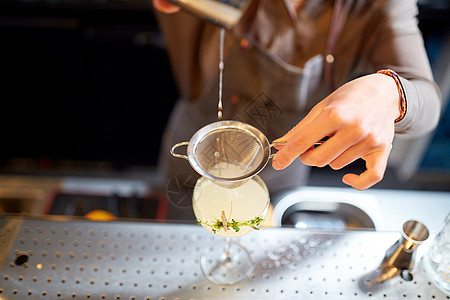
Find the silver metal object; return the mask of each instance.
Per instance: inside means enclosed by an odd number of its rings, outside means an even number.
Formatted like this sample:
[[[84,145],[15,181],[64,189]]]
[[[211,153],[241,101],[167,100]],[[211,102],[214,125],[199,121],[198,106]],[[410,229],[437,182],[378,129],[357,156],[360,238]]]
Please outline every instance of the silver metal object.
[[[189,142],[184,142],[178,143],[172,147],[171,154],[176,157],[188,160],[191,165],[196,172],[217,184],[229,188],[234,188],[240,186],[259,173],[273,156],[271,149],[275,144],[270,144],[268,140],[264,134],[256,128],[248,124],[236,121],[219,121],[208,125],[197,131],[192,137]],[[187,146],[187,155],[179,154],[174,151],[180,146]]]
[[[226,28],[231,28],[238,22],[251,0],[168,0],[171,2],[179,6],[183,9],[200,18]]]
[[[357,193],[353,191],[345,189],[333,189],[329,190],[322,188],[301,187],[293,191],[284,194],[279,200],[275,200],[273,214],[273,225],[279,227],[289,225],[299,228],[310,229],[325,229],[338,230],[353,229],[376,230],[384,230],[384,222],[382,213],[378,203],[378,198],[370,193]]]
[[[263,170],[271,158],[275,155],[272,151],[273,146],[278,146],[285,145],[287,142],[276,142],[270,143],[264,134],[256,128],[248,124],[237,121],[220,121],[206,125],[196,132],[189,141],[181,142],[174,145],[170,151],[174,157],[187,159],[196,172],[217,184],[227,188],[234,188],[242,185]],[[187,146],[187,155],[175,153],[176,149],[182,146]],[[313,144],[314,147],[321,145],[322,141]]]
[[[365,279],[368,285],[372,286],[377,283],[383,282],[396,276],[400,275],[407,280],[413,276],[411,272],[415,263],[416,251],[417,247],[425,241],[429,236],[429,231],[425,225],[415,220],[409,220],[403,224],[403,227],[401,233],[402,234],[401,238],[388,249],[380,266],[373,274]]]
[[[130,221],[104,222],[93,222],[60,217],[40,219],[2,216],[0,220],[0,298],[9,300],[36,299],[106,299],[110,300],[135,299],[148,300],[177,299],[181,300],[220,299],[290,299],[448,299],[446,295],[432,284],[418,270],[410,282],[399,277],[371,287],[363,281],[367,273],[375,269],[383,258],[386,250],[398,237],[398,232],[304,230],[289,228],[264,228],[236,239],[246,246],[253,256],[256,266],[247,279],[234,286],[217,285],[209,282],[200,270],[200,254],[205,251],[216,251],[215,247],[222,238],[212,234],[201,226],[176,224],[162,224]]]

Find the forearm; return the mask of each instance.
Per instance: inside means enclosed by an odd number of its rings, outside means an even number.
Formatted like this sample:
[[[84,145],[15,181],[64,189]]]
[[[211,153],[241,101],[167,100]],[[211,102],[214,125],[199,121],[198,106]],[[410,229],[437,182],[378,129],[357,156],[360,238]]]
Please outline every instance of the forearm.
[[[417,137],[432,131],[438,123],[441,109],[441,97],[439,89],[434,80],[421,33],[417,26],[417,8],[413,0],[407,1],[389,1],[373,21],[377,20],[379,25],[367,41],[367,45],[372,48],[370,60],[375,70],[387,68],[395,71],[399,76],[406,95],[407,110],[404,118],[395,125],[395,132],[404,136]]]

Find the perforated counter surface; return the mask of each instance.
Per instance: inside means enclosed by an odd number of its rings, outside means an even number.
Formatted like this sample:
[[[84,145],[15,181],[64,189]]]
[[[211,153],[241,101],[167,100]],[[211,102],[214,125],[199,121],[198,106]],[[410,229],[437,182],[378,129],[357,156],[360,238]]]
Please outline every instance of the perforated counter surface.
[[[230,286],[220,286],[209,282],[201,272],[199,260],[200,254],[205,250],[215,251],[214,246],[221,238],[196,225],[150,223],[125,221],[113,222],[97,222],[58,218],[43,219],[2,216],[0,220],[0,299],[156,299],[160,300],[179,299],[375,299],[450,299],[450,297],[435,287],[422,272],[420,267],[414,272],[412,280],[406,281],[399,276],[369,288],[365,278],[376,270],[386,251],[400,236],[399,232],[356,231],[334,232],[304,230],[289,228],[265,228],[237,239],[252,252],[256,266],[249,278],[238,284]]]

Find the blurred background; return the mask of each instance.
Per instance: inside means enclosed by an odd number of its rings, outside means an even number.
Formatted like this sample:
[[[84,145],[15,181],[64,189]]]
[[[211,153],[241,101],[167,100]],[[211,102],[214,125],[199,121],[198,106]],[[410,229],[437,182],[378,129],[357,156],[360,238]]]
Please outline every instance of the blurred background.
[[[3,211],[13,212],[83,214],[97,208],[109,207],[115,216],[165,218],[166,191],[152,188],[162,132],[178,94],[171,72],[163,38],[153,14],[150,0],[3,0],[0,4],[0,67],[2,74],[0,81],[1,92],[0,137],[0,201]],[[441,120],[437,129],[427,136],[415,140],[396,139],[385,177],[374,189],[390,189],[444,191],[450,191],[450,109],[447,105],[450,93],[450,1],[442,0],[419,1],[419,24],[436,79],[441,89],[444,103]],[[342,175],[349,171],[361,172],[363,164],[359,161],[341,171],[333,171],[329,168],[313,168],[309,186],[346,187],[341,182]],[[81,194],[89,196],[80,199]]]

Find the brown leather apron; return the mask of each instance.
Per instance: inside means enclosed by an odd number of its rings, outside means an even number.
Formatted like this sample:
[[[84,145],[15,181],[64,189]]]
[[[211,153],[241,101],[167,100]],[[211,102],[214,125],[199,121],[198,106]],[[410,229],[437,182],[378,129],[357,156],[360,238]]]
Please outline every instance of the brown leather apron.
[[[324,55],[320,54],[310,58],[302,68],[291,65],[266,50],[255,41],[250,48],[244,50],[239,47],[239,40],[234,40],[228,51],[224,62],[223,85],[223,120],[238,120],[255,126],[265,134],[270,142],[283,135],[299,122],[315,104],[324,98],[329,92],[327,85],[323,79],[324,61]],[[202,127],[212,122],[218,121],[217,114],[219,75],[216,81],[197,99],[192,102],[181,100],[177,103],[172,113],[163,141],[161,153],[161,170],[165,175],[164,179],[168,180],[177,174],[193,172],[192,168],[186,160],[173,157],[169,152],[172,146],[179,142],[189,141],[193,134]],[[277,171],[273,169],[270,162],[260,174],[267,185],[271,193],[280,192],[307,184],[309,169],[298,159],[285,170]],[[232,34],[227,34],[226,38],[235,38]]]

